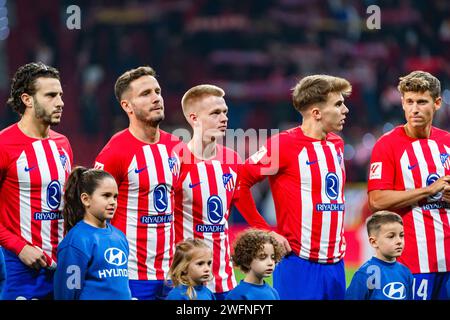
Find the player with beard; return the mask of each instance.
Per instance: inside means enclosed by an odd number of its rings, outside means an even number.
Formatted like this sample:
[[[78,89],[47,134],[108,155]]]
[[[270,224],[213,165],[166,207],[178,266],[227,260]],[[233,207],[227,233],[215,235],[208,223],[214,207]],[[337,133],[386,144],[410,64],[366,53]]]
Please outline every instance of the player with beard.
[[[441,86],[439,79],[427,72],[416,70],[400,78],[397,88],[401,94],[401,101],[406,123],[398,126],[378,139],[372,151],[368,182],[368,198],[371,211],[389,210],[400,214],[404,222],[405,249],[398,261],[407,266],[414,275],[414,300],[450,300],[445,287],[450,278],[450,138],[448,131],[433,126],[433,118],[442,105]]]
[[[71,170],[72,152],[68,139],[49,128],[60,123],[64,104],[62,98],[63,92],[57,70],[42,63],[29,63],[19,68],[12,79],[11,90],[7,104],[21,116],[20,121],[0,131],[0,198],[4,200],[0,202],[0,245],[4,253],[7,277],[2,299],[51,299],[53,295],[53,278],[57,245],[63,238],[62,197],[65,182]]]
[[[113,175],[119,187],[118,206],[116,213],[111,223],[126,234],[130,246],[129,265],[130,288],[133,298],[150,300],[164,299],[171,288],[163,284],[169,270],[173,253],[173,200],[174,194],[173,187],[177,180],[179,171],[179,161],[174,152],[175,146],[180,142],[178,138],[160,129],[159,124],[164,118],[164,105],[160,87],[154,70],[146,65],[127,71],[118,78],[115,85],[115,95],[122,109],[127,113],[129,120],[129,127],[113,136],[97,157],[95,167],[107,171]]]

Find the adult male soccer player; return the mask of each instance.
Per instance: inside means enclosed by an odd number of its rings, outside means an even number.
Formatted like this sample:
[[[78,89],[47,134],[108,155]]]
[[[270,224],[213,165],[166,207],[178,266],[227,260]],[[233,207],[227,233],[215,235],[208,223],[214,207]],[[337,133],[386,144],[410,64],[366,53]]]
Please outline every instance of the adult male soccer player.
[[[228,120],[227,116],[228,108],[224,99],[225,92],[219,87],[208,84],[194,86],[186,92],[182,99],[182,110],[193,131],[193,137],[182,151],[180,180],[175,190],[175,243],[190,237],[203,239],[213,251],[212,269],[213,279],[208,285],[211,291],[215,293],[216,299],[223,300],[227,292],[237,286],[230,256],[230,252],[228,220],[232,204],[236,204],[237,208],[240,209],[239,203],[243,201],[253,201],[251,197],[245,200],[239,197],[237,189],[239,165],[242,163],[237,153],[217,143],[218,139],[225,136]],[[243,216],[247,219],[251,219],[255,225],[265,229],[270,228],[258,213],[252,217],[246,216],[246,212],[242,211]]]
[[[447,132],[431,125],[436,112],[441,106],[440,81],[428,72],[415,71],[399,79],[398,89],[402,96],[402,104],[407,124],[395,128],[381,137],[373,147],[368,182],[369,205],[373,211],[388,209],[398,213],[403,217],[405,233],[405,249],[399,261],[410,269],[414,277],[414,296],[415,300],[443,299],[448,298],[444,287],[449,278],[450,270],[450,199],[448,191],[450,187],[450,137]]]
[[[241,174],[240,196],[244,198],[250,196],[250,187],[268,176],[274,200],[278,232],[289,241],[292,253],[284,257],[275,269],[273,277],[274,288],[279,292],[281,299],[345,299],[345,279],[343,259],[345,252],[344,225],[344,195],[345,173],[343,157],[344,145],[343,140],[332,131],[342,131],[348,111],[343,98],[351,93],[351,85],[346,79],[325,75],[311,75],[300,80],[293,89],[293,105],[303,118],[302,125],[282,132],[270,138],[265,146],[247,160],[245,168]]]
[[[123,110],[127,113],[129,120],[129,127],[113,136],[97,157],[95,167],[106,170],[114,176],[119,187],[118,206],[112,224],[125,233],[130,246],[129,267],[130,288],[133,298],[151,300],[164,298],[170,289],[164,283],[173,256],[173,188],[179,174],[179,161],[172,149],[180,142],[178,138],[160,129],[159,124],[164,118],[164,105],[160,87],[154,70],[146,65],[127,71],[118,78],[115,84],[115,95]]]
[[[29,63],[19,68],[12,79],[11,92],[7,104],[21,116],[20,121],[0,131],[0,200],[0,241],[5,259],[7,276],[2,299],[47,299],[53,297],[53,260],[56,260],[56,247],[63,237],[62,198],[64,184],[71,170],[72,152],[68,139],[64,136],[50,129],[50,126],[59,124],[64,104],[62,98],[63,91],[61,87],[59,73],[55,68],[39,63]]]

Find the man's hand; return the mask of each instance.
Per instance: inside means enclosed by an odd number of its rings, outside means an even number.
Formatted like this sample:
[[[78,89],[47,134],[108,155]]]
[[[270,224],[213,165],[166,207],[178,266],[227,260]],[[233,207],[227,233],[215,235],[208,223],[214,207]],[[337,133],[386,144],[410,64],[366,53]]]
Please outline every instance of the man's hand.
[[[36,270],[47,267],[46,257],[42,250],[39,249],[33,246],[27,244],[18,255],[19,259],[27,266]]]
[[[448,203],[450,203],[450,185],[448,185],[444,187],[443,192],[442,200]]]
[[[269,234],[273,236],[277,241],[284,249],[285,253],[286,254],[292,251],[291,247],[287,239],[283,236],[273,231],[270,231]]]
[[[450,186],[450,176],[448,175],[441,177],[433,183],[430,185],[428,187],[431,194],[432,195],[434,195],[440,192],[442,192],[446,193],[445,189],[446,190],[447,188],[447,199]],[[446,201],[445,198],[444,201]]]

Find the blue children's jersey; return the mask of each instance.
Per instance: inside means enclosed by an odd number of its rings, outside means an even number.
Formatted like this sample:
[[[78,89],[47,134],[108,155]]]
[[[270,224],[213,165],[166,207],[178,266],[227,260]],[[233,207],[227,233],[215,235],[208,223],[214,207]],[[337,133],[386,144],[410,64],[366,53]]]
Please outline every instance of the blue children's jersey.
[[[2,249],[0,247],[0,300],[1,298],[4,285],[6,278],[6,270],[4,258]]]
[[[259,285],[246,282],[241,280],[239,284],[233,289],[229,292],[225,299],[226,300],[280,300],[279,294],[276,290],[266,283]]]
[[[125,235],[119,230],[108,223],[106,228],[97,228],[80,220],[68,233],[58,247],[57,256],[58,262],[54,280],[54,291],[55,299],[70,300],[131,300],[131,295],[128,282],[128,263],[129,247]]]
[[[372,258],[362,265],[354,275],[350,285],[347,289],[345,298],[348,300],[412,300],[413,277],[409,269],[405,266],[398,262],[389,263],[381,260],[373,256]]]
[[[184,285],[180,285],[178,286],[173,288],[169,293],[166,299],[167,300],[190,300],[187,294],[187,291],[188,287]],[[192,300],[215,300],[214,294],[206,287],[206,286],[201,285],[193,287],[196,293],[196,297]]]

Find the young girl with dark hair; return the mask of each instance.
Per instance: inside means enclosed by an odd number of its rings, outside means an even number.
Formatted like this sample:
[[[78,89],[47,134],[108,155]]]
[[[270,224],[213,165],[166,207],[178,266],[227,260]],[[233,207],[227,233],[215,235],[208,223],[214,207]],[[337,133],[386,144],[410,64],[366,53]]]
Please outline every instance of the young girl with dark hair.
[[[58,261],[54,281],[55,299],[70,300],[130,300],[131,296],[128,281],[128,262],[129,248],[127,240],[124,234],[109,223],[115,212],[117,205],[118,188],[114,179],[107,171],[78,167],[73,170],[69,177],[64,195],[65,204],[63,212],[66,235],[58,247],[57,255]]]

